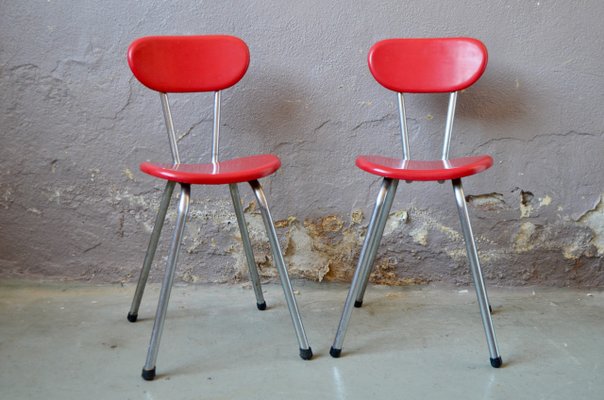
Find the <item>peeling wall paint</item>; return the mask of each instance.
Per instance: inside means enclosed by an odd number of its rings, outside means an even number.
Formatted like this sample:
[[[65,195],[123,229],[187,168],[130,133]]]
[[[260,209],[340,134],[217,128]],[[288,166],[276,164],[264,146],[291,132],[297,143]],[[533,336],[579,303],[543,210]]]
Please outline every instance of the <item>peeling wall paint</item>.
[[[593,237],[590,243],[596,247],[598,256],[602,256],[604,252],[604,194],[602,194],[597,204],[593,209],[588,211],[579,218],[578,222],[590,228],[593,233]]]
[[[0,14],[0,134],[0,277],[12,276],[118,282],[136,280],[164,185],[138,172],[137,165],[144,160],[170,160],[158,98],[132,78],[125,61],[126,47],[136,37],[151,34],[230,33],[241,37],[250,45],[251,63],[243,82],[223,93],[222,157],[271,152],[282,158],[282,170],[263,181],[291,276],[318,281],[349,281],[352,277],[380,181],[354,168],[354,158],[359,153],[401,156],[395,96],[375,83],[366,68],[366,52],[376,40],[391,37],[476,36],[489,48],[489,67],[479,83],[459,95],[451,156],[491,154],[496,162],[488,172],[464,180],[467,201],[486,278],[493,285],[604,286],[604,121],[600,110],[603,99],[604,2],[507,2],[495,5],[477,0],[461,0],[452,8],[443,2],[383,1],[379,3],[307,0],[284,4],[271,1],[171,2],[125,2],[110,0],[100,5],[87,0],[75,3],[43,2],[34,7],[26,2],[6,2]],[[470,274],[450,184],[401,182],[370,279],[376,283],[395,285],[435,283],[469,284]],[[247,265],[227,188],[194,188],[177,279],[188,282],[247,282]],[[209,159],[212,109],[211,96],[171,96],[182,159],[195,162]],[[447,97],[406,96],[412,154],[420,158],[438,157]],[[256,260],[263,280],[277,278],[261,217],[248,187],[240,186]],[[171,207],[150,278],[159,281],[176,212]]]

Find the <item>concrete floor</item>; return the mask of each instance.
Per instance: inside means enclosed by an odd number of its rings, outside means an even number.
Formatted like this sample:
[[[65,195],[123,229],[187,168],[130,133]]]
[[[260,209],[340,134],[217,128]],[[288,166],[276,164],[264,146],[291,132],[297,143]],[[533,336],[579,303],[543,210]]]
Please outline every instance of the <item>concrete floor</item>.
[[[158,379],[149,383],[140,378],[152,324],[152,318],[159,289],[157,285],[149,286],[136,324],[125,321],[134,286],[89,286],[78,284],[5,282],[0,285],[0,399],[264,399],[540,399],[604,399],[604,374],[601,366],[604,354],[604,292],[560,289],[491,289],[490,294],[495,311],[493,316],[505,366],[498,370],[491,368],[473,289],[419,287],[403,288],[370,287],[363,309],[354,311],[341,359],[332,359],[328,354],[348,286],[296,282],[297,297],[315,357],[312,361],[302,361],[280,287],[266,284],[267,311],[257,312],[252,290],[245,286],[178,286],[174,289],[157,365]]]

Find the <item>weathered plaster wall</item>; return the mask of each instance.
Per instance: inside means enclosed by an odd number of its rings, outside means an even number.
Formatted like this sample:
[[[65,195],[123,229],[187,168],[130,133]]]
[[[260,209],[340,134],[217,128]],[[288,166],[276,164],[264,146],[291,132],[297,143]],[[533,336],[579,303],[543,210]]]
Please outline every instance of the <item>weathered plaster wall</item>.
[[[356,153],[399,154],[395,95],[376,85],[366,69],[366,52],[373,42],[387,37],[474,36],[482,39],[490,50],[489,68],[479,83],[462,94],[451,155],[491,153],[497,161],[492,170],[464,181],[486,275],[491,283],[506,285],[538,284],[584,286],[604,286],[604,112],[603,1],[486,1],[392,0],[364,2],[301,0],[293,2],[269,1],[31,1],[0,1],[0,274],[108,281],[126,281],[136,279],[163,185],[137,171],[139,161],[170,159],[158,99],[132,78],[125,61],[126,46],[136,37],[151,34],[229,33],[240,36],[251,46],[252,62],[242,84],[224,93],[223,155],[227,156],[273,151],[283,159],[282,171],[264,180],[290,268],[295,275],[317,280],[350,279],[379,184],[378,180],[352,167]],[[451,186],[433,183],[400,184],[372,279],[389,284],[470,282]],[[192,210],[179,269],[179,279],[193,282],[246,280],[243,254],[226,188],[193,188]],[[175,96],[174,103],[185,160],[208,159],[212,96]],[[427,157],[438,152],[446,98],[408,98],[413,151]],[[257,259],[265,277],[274,275],[258,212],[246,187],[243,191]],[[157,258],[163,267],[165,240]],[[171,212],[165,238],[175,218]],[[152,275],[157,280],[161,271],[157,266]]]

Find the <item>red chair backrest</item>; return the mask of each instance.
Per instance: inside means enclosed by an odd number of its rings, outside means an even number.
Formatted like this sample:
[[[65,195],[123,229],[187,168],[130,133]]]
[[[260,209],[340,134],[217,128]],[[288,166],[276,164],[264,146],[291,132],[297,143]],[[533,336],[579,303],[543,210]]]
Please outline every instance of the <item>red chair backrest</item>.
[[[421,39],[389,39],[378,42],[371,47],[368,57],[369,69],[376,80],[383,86],[394,91],[412,93],[428,93],[451,92],[461,90],[470,86],[479,79],[486,67],[488,57],[486,47],[480,41],[470,38],[425,38]]]
[[[196,36],[150,36],[137,39],[128,48],[128,63],[133,73],[140,82],[151,89],[161,92],[201,92],[222,90],[234,85],[244,76],[249,64],[249,50],[245,42],[236,37],[223,35],[200,35]]]

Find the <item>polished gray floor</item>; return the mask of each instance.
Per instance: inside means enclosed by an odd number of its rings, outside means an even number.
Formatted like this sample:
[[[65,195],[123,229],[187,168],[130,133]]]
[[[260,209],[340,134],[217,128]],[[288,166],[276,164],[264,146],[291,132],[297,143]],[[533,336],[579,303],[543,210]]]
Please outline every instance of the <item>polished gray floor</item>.
[[[97,286],[61,283],[3,282],[0,286],[0,399],[360,399],[604,399],[604,293],[600,291],[557,289],[491,289],[490,294],[495,311],[493,317],[505,366],[498,370],[491,368],[473,288],[403,288],[369,287],[364,307],[353,312],[341,359],[332,359],[328,354],[348,286],[295,282],[297,299],[316,358],[305,362],[298,357],[297,343],[280,287],[271,284],[265,287],[268,310],[258,312],[250,286],[177,286],[173,292],[158,360],[156,381],[144,382],[141,377],[159,286],[149,286],[136,324],[125,321],[134,286]]]

